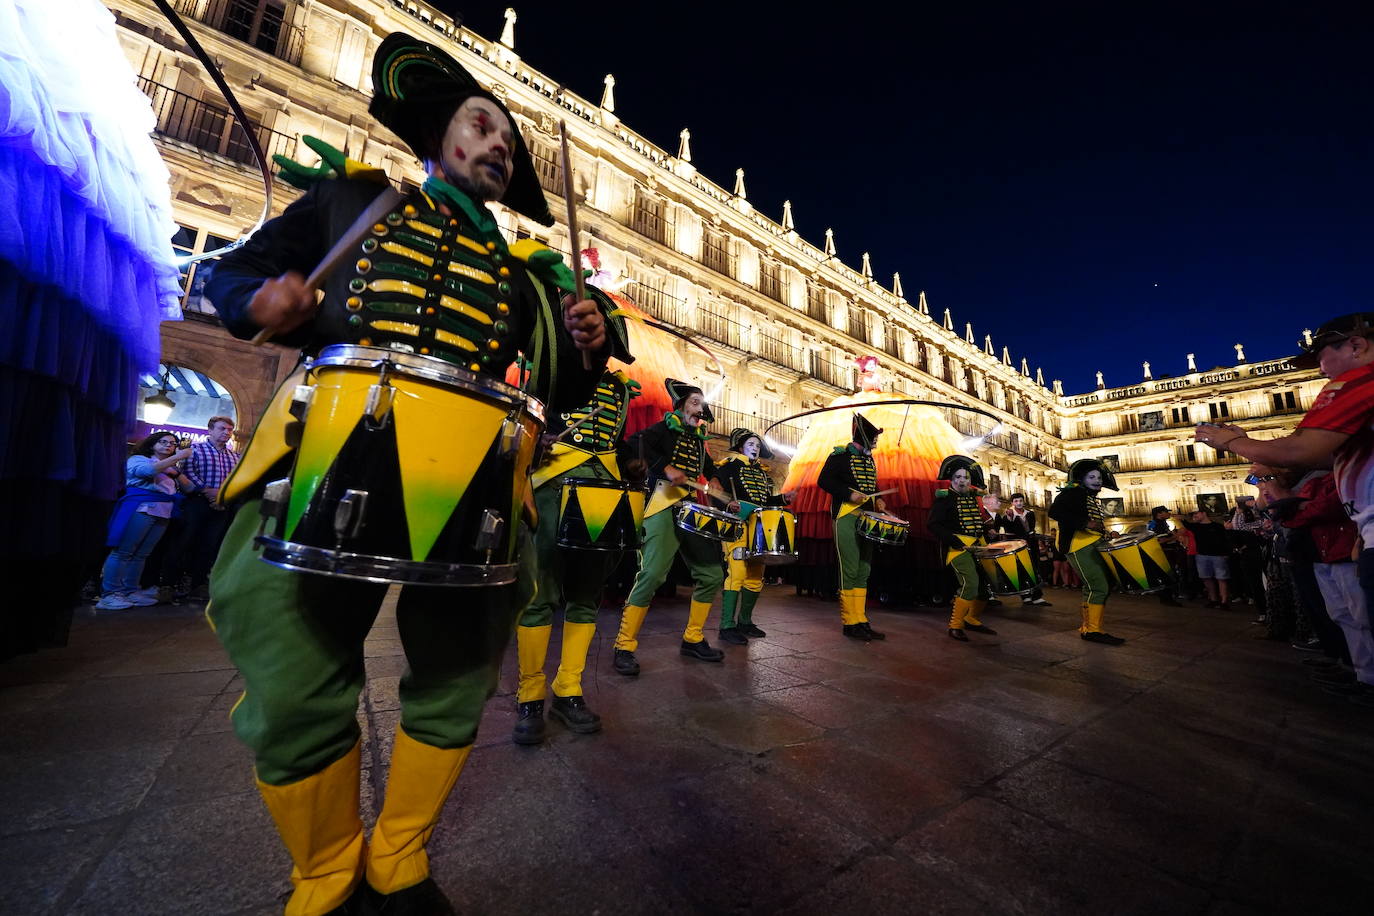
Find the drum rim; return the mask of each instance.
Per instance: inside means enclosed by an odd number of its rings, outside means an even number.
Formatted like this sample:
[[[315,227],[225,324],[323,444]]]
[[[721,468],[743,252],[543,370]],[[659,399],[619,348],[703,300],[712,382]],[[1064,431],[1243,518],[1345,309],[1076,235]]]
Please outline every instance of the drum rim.
[[[518,578],[518,563],[496,564],[455,564],[405,560],[304,545],[267,535],[258,535],[253,542],[262,550],[261,561],[277,567],[293,571],[374,583],[447,587],[479,587],[513,584]],[[390,578],[383,574],[389,571],[393,573]],[[396,577],[408,573],[404,578]]]
[[[386,348],[353,344],[334,344],[323,348],[311,361],[310,368],[343,367],[376,370],[381,362],[391,363],[398,374],[412,376],[478,394],[516,406],[523,404],[525,410],[539,422],[544,423],[545,407],[542,401],[502,381],[475,373],[434,357]]]
[[[637,491],[647,496],[647,487],[642,485],[638,486],[626,481],[611,480],[606,478],[586,477],[565,476],[558,479],[558,486],[562,487],[570,483],[576,486],[587,484],[606,489],[618,489],[628,493]]]
[[[714,517],[727,519],[745,525],[745,520],[730,512],[701,503],[697,503],[685,499],[677,504],[675,511],[679,513],[685,512],[690,508],[694,508]]]

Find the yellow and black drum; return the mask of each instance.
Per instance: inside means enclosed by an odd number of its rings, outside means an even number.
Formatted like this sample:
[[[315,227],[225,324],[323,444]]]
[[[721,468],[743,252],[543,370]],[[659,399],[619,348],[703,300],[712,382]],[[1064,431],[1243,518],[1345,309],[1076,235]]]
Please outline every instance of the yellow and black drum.
[[[675,510],[675,523],[678,528],[708,539],[717,541],[732,542],[739,540],[745,531],[744,522],[735,515],[709,506],[687,501],[678,504]]]
[[[755,509],[749,516],[746,523],[746,537],[745,560],[768,565],[780,565],[796,562],[800,556],[795,533],[796,517],[790,510],[774,507],[761,507]]]
[[[900,546],[906,542],[910,527],[910,523],[897,517],[874,511],[861,511],[855,525],[859,536],[878,543],[891,546]]]
[[[1097,543],[1097,549],[1101,554],[1115,583],[1123,594],[1146,595],[1161,591],[1169,587],[1172,581],[1172,568],[1163,548],[1154,532],[1145,531],[1120,536],[1109,541],[1104,540]]]
[[[1039,585],[1031,546],[1024,540],[1013,539],[997,542],[984,546],[974,546],[969,549],[986,574],[992,594],[1000,596],[1024,596],[1033,593]]]
[[[275,531],[255,539],[265,561],[291,570],[377,582],[439,586],[505,585],[516,580],[519,516],[529,482],[528,471],[543,420],[543,406],[517,389],[431,357],[374,347],[338,345],[325,348],[310,366],[307,386],[299,386],[293,411],[303,423],[291,478],[268,484],[263,501],[264,529],[275,520]]]
[[[638,549],[647,493],[643,487],[608,479],[567,477],[562,480],[556,542],[559,547],[582,550],[605,551]]]

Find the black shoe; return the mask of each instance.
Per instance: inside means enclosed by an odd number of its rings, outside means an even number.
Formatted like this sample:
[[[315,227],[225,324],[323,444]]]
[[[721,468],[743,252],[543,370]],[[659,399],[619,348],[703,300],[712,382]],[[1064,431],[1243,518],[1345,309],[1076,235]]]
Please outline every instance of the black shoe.
[[[845,624],[842,629],[844,636],[868,642],[874,638],[870,630],[866,629],[863,624]]]
[[[633,652],[626,650],[614,649],[613,666],[617,673],[627,676],[637,676],[640,672],[640,667]]]
[[[1089,641],[1105,645],[1118,646],[1124,643],[1126,639],[1113,636],[1104,632],[1089,632],[1081,634],[1081,638],[1086,641]]]
[[[744,635],[750,638],[762,638],[766,636],[766,632],[762,630],[751,622],[746,624],[741,624],[738,628]]]
[[[947,632],[950,637],[958,641],[965,642],[969,641],[967,636],[962,629],[950,627]]]
[[[857,625],[863,627],[871,640],[886,640],[886,634],[873,629],[868,621],[864,621]]]
[[[732,627],[718,630],[721,641],[736,645],[748,645],[748,637],[737,627]]]
[[[711,647],[704,638],[700,641],[695,643],[684,640],[681,645],[680,650],[681,655],[704,661],[715,662],[722,662],[725,655],[723,651]]]
[[[427,878],[417,884],[388,894],[382,894],[368,886],[366,897],[371,909],[367,911],[378,916],[457,916],[456,910],[432,878]]]
[[[983,624],[972,624],[966,623],[964,629],[968,631],[980,633],[988,635],[996,635],[996,630]]]
[[[558,720],[571,731],[578,734],[592,734],[601,731],[601,718],[589,710],[582,695],[561,697],[554,694],[550,708],[550,716]]]
[[[370,916],[373,912],[369,898],[371,891],[364,881],[360,881],[350,896],[337,907],[327,912],[324,916]]]
[[[546,724],[543,716],[544,700],[517,703],[518,718],[513,730],[513,742],[520,745],[536,745],[542,743],[545,737]]]

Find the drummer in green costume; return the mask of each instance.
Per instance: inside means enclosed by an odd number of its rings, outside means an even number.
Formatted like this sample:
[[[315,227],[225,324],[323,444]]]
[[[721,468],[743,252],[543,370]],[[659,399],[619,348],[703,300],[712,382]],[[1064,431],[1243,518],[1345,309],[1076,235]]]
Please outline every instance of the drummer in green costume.
[[[881,431],[860,414],[854,413],[851,432],[852,440],[848,445],[836,447],[827,459],[818,476],[818,486],[832,496],[832,516],[834,520],[834,533],[841,570],[840,594],[842,631],[845,636],[865,641],[886,639],[885,634],[872,629],[866,615],[866,598],[873,544],[858,534],[857,523],[860,511],[872,503],[878,512],[885,512],[885,504],[881,497],[872,496],[878,491],[876,466],[871,455]]]
[[[775,494],[772,477],[759,459],[771,459],[773,455],[760,436],[747,428],[735,428],[730,435],[730,452],[716,468],[713,484],[717,491],[717,499],[725,509],[746,520],[760,507],[781,507],[791,503],[791,494]],[[734,555],[747,549],[745,535],[740,540],[726,545],[727,579],[723,593],[719,634],[723,641],[738,645],[747,644],[749,637],[762,638],[767,634],[753,623],[753,611],[761,592],[765,564]]]
[[[300,435],[291,396],[304,379],[293,376],[274,397],[220,498],[246,500],[227,534],[212,574],[208,618],[244,680],[245,692],[230,714],[235,732],[253,751],[258,787],[294,865],[286,916],[352,912],[455,912],[430,875],[426,845],[473,745],[484,704],[496,685],[500,659],[533,587],[530,550],[520,555],[521,579],[510,585],[456,589],[406,585],[399,593],[395,616],[408,667],[398,686],[401,709],[381,811],[367,840],[359,813],[361,760],[357,702],[365,680],[363,644],[386,594],[387,585],[282,569],[262,562],[254,544],[263,485],[289,472]],[[609,356],[628,357],[602,315],[606,302],[560,300],[574,278],[558,254],[531,242],[507,244],[486,203],[495,200],[542,224],[553,224],[531,157],[507,109],[442,49],[396,32],[383,40],[374,57],[372,113],[424,160],[429,177],[380,218],[318,295],[303,281],[385,188],[386,175],[332,152],[305,194],[217,265],[205,291],[233,335],[247,339],[266,329],[275,341],[312,355],[335,344],[389,350],[495,390],[518,351],[533,355],[530,390],[555,412],[586,402]],[[368,439],[378,451],[378,475],[395,474],[399,447]],[[369,413],[343,419],[359,438],[372,429]],[[468,479],[435,495],[461,501]],[[579,351],[592,357],[588,372]]]
[[[517,651],[520,673],[513,741],[524,746],[541,743],[545,737],[544,704],[547,683],[544,671],[555,611],[562,604],[564,620],[559,668],[552,685],[551,715],[577,734],[591,734],[601,730],[601,718],[587,707],[580,682],[594,633],[603,584],[621,558],[620,552],[560,549],[557,540],[564,478],[622,481],[622,466],[638,463],[623,453],[622,435],[631,399],[639,395],[639,384],[620,371],[607,369],[590,403],[550,418],[546,438],[564,437],[551,445],[543,464],[531,475],[538,520],[534,543],[538,567],[538,593],[523,613],[517,632]]]
[[[1049,510],[1050,517],[1059,523],[1058,550],[1068,555],[1071,564],[1083,580],[1083,600],[1080,633],[1083,640],[1114,646],[1122,644],[1125,640],[1102,631],[1103,616],[1110,589],[1109,570],[1097,547],[1105,535],[1105,511],[1097,495],[1104,486],[1113,490],[1118,489],[1114,476],[1095,459],[1080,459],[1072,464],[1068,472],[1069,483],[1055,498]]]
[[[635,654],[640,630],[655,592],[666,580],[676,554],[680,553],[690,569],[694,584],[688,619],[679,654],[704,661],[721,662],[725,653],[710,646],[703,633],[706,619],[724,580],[719,543],[677,528],[674,508],[687,499],[706,502],[694,486],[700,477],[713,477],[714,464],[705,447],[706,425],[714,419],[700,388],[674,379],[666,379],[664,383],[674,407],[661,421],[637,433],[628,444],[630,454],[641,454],[647,468],[650,499],[645,511],[639,569],[623,612],[614,650],[613,667],[620,675],[637,676],[641,669]]]
[[[946,457],[938,471],[938,479],[950,481],[950,488],[937,490],[928,518],[927,526],[946,550],[946,563],[955,571],[959,584],[947,632],[952,639],[968,642],[965,630],[995,636],[995,630],[983,624],[978,617],[991,596],[988,578],[969,548],[985,544],[986,521],[978,497],[985,485],[982,469],[973,459],[962,455]]]

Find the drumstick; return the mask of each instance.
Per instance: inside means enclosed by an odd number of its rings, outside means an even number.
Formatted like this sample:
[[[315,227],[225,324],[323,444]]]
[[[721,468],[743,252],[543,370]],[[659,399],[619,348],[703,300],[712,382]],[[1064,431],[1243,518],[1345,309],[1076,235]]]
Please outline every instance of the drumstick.
[[[864,494],[870,499],[898,492],[898,488],[890,488],[888,489],[869,494]]]
[[[366,208],[317,265],[305,281],[305,288],[310,291],[317,290],[321,284],[338,265],[352,255],[355,248],[370,231],[372,226],[388,213],[405,196],[389,184],[386,189]],[[251,340],[252,346],[260,346],[272,336],[276,329],[263,326]]]
[[[563,179],[563,187],[567,211],[567,220],[576,295],[576,301],[580,302],[586,299],[586,292],[580,256],[580,240],[575,206],[573,168],[568,146],[566,122],[560,118],[560,136]],[[583,370],[592,370],[591,354],[584,350],[582,354]]]
[[[589,412],[585,417],[568,427],[551,441],[550,445],[556,444],[576,429],[587,423],[605,410],[607,405],[602,405]]]

